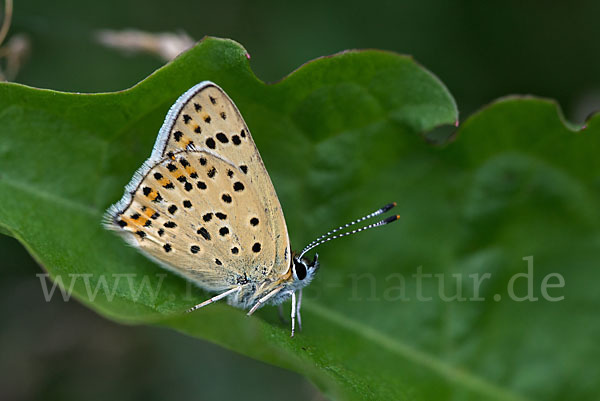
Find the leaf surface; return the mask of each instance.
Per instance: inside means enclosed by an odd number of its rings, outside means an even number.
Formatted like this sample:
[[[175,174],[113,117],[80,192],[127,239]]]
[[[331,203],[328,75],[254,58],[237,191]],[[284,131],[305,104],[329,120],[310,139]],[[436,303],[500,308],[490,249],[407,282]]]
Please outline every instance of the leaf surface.
[[[599,220],[600,175],[598,117],[589,120],[587,130],[576,132],[565,125],[555,103],[542,99],[516,97],[499,100],[465,121],[449,145],[436,148],[424,140],[423,133],[457,120],[457,108],[444,84],[408,57],[377,51],[350,51],[310,62],[276,84],[266,86],[251,73],[245,50],[233,41],[208,38],[136,86],[123,92],[87,95],[56,92],[0,83],[0,230],[19,239],[55,281],[72,290],[77,298],[106,317],[125,323],[163,325],[305,375],[333,399],[488,400],[592,400],[599,392],[599,349],[595,342],[600,326],[597,315],[600,249]],[[231,96],[244,116],[272,178],[284,209],[293,247],[299,249],[320,234],[388,202],[397,200],[401,220],[393,225],[325,245],[319,251],[323,269],[305,292],[303,307],[304,332],[290,340],[288,326],[279,322],[275,308],[265,308],[251,318],[222,303],[189,315],[181,312],[209,296],[140,255],[100,225],[103,210],[119,198],[133,173],[149,155],[161,122],[173,101],[188,88],[204,79],[217,83]],[[507,286],[515,273],[527,273],[528,257],[533,255],[535,302],[510,300]],[[561,274],[565,287],[547,289],[548,295],[565,299],[554,303],[542,298],[541,287],[547,274]],[[515,280],[514,295],[523,296],[529,288],[525,278]],[[485,275],[476,294],[472,274]],[[465,300],[443,300],[459,292]]]

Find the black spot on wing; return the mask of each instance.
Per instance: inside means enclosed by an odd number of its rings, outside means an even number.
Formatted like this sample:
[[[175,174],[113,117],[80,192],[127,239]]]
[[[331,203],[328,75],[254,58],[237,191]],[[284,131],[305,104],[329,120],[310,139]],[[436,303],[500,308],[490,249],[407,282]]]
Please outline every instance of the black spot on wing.
[[[207,228],[202,227],[201,228],[197,230],[197,234],[199,234],[206,240],[211,240],[211,238],[210,233],[205,229]]]
[[[223,133],[221,132],[216,134],[216,138],[222,143],[228,143],[229,141],[228,137]]]

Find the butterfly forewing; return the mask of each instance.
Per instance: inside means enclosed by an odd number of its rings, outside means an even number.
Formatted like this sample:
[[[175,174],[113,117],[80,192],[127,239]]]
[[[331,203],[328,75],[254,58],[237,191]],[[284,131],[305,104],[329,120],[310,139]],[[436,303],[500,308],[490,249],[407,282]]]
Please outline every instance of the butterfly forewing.
[[[155,259],[177,272],[192,279],[208,290],[222,290],[238,284],[249,278],[258,280],[283,275],[288,269],[290,256],[288,235],[283,214],[273,186],[246,125],[234,104],[222,90],[212,83],[204,83],[196,86],[181,97],[171,110],[160,132],[152,156],[134,177],[121,201],[109,210],[107,220],[111,228],[121,231],[130,242]]]

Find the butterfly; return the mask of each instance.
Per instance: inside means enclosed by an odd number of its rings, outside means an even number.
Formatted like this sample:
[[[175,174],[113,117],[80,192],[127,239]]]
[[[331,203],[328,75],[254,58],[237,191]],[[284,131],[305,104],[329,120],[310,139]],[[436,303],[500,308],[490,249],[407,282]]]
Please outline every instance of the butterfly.
[[[291,297],[291,320],[293,337],[296,320],[301,328],[300,312],[303,288],[310,283],[319,268],[318,253],[311,259],[303,257],[309,250],[330,240],[393,222],[400,217],[395,215],[352,231],[334,234],[357,223],[386,212],[397,204],[391,203],[366,216],[332,230],[313,241],[299,253],[292,252],[283,211],[273,185],[246,124],[234,103],[220,87],[205,80],[191,88],[178,99],[170,109],[160,130],[151,155],[135,173],[126,188],[122,199],[108,209],[104,218],[104,226],[121,234],[127,242],[164,267],[217,295],[189,309],[193,311],[224,298],[233,306],[249,310],[248,316],[265,304],[279,305]]]

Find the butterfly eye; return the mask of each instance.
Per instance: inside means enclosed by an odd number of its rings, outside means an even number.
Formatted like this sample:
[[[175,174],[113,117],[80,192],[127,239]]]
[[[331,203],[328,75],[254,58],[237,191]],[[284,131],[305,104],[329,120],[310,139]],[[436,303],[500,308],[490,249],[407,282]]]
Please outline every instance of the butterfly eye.
[[[295,278],[300,281],[307,277],[307,273],[306,266],[301,262],[299,262],[296,260],[294,260],[294,264],[293,271]]]

